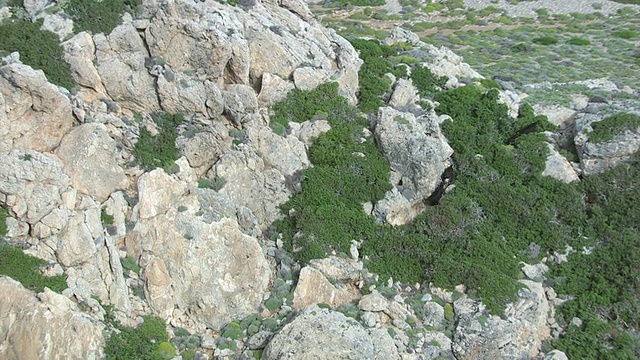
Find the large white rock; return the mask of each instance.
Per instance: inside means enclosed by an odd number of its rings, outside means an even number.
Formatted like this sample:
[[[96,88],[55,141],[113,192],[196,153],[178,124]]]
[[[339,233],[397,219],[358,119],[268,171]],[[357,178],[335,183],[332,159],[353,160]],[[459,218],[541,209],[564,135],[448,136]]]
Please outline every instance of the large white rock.
[[[0,276],[0,338],[0,359],[99,359],[103,357],[104,338],[102,333],[103,325],[80,311],[76,303],[61,295],[53,292],[48,289],[37,295],[31,291],[26,289],[19,283],[7,277]]]
[[[386,330],[375,329],[367,330],[356,321],[347,317],[340,313],[320,308],[315,304],[300,313],[297,317],[274,336],[263,352],[263,359],[269,360],[282,359],[332,359],[380,359],[398,359],[398,354],[393,341]]]
[[[218,330],[231,321],[257,312],[269,282],[270,274],[269,266],[256,239],[242,233],[236,221],[228,218],[218,221],[204,222],[205,217],[194,214],[201,208],[195,191],[160,170],[155,170],[140,177],[138,188],[140,201],[138,207],[140,220],[128,238],[127,244],[132,252],[139,251],[141,255],[142,278],[145,282],[145,297],[154,312],[176,325],[202,331],[206,328]]]
[[[93,196],[100,202],[105,201],[111,193],[119,189],[127,189],[129,181],[124,171],[115,158],[117,152],[116,143],[109,135],[105,125],[97,123],[88,123],[75,128],[65,137],[56,151],[56,155],[63,161],[70,175],[74,188],[85,194]]]
[[[73,118],[70,101],[56,86],[48,82],[42,70],[35,70],[28,66],[17,63],[14,63],[0,67],[0,105],[4,104],[0,109],[0,136],[0,153],[5,153],[14,148],[24,150],[49,151],[55,148],[63,137],[71,128],[73,124]]]

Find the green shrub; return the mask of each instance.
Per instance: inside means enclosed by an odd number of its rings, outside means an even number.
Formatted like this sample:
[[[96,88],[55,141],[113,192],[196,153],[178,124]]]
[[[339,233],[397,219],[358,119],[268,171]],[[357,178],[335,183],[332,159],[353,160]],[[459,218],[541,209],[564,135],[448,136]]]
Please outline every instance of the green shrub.
[[[101,210],[101,214],[100,219],[101,217],[101,223],[104,225],[113,225],[114,221],[114,217],[113,215],[109,215],[106,211],[106,208],[102,208]]]
[[[164,320],[156,316],[145,315],[143,324],[135,328],[127,327],[123,326],[118,323],[112,322],[111,325],[115,328],[105,344],[105,357],[110,360],[129,359],[154,360],[165,359],[170,354],[175,357],[175,351],[172,346],[168,343],[168,337]]]
[[[127,276],[130,270],[131,271],[139,275],[141,269],[137,262],[135,258],[128,256],[126,257],[121,259],[121,263],[123,268],[123,271]]]
[[[589,133],[589,141],[596,144],[606,142],[612,140],[614,136],[627,130],[634,132],[640,127],[640,116],[634,114],[620,113],[608,117],[601,121],[592,124],[593,131]]]
[[[283,124],[276,122],[271,122],[269,125],[273,132],[278,135],[284,137],[286,136],[286,128]]]
[[[551,45],[556,44],[558,43],[558,39],[554,37],[550,36],[541,36],[543,37],[538,37],[533,39],[532,41],[537,44],[542,45]]]
[[[7,227],[6,223],[6,219],[10,217],[10,215],[7,209],[1,206],[0,207],[0,240],[6,235],[8,230]]]
[[[181,156],[175,145],[175,141],[177,137],[177,132],[176,127],[185,120],[183,114],[177,114],[173,115],[163,112],[152,114],[152,117],[156,124],[158,132],[157,136],[151,136],[151,133],[144,127],[140,127],[140,131],[139,138],[135,146],[133,154],[139,163],[145,170],[149,171],[161,166],[168,172],[175,165],[175,161]]]
[[[42,275],[41,267],[47,266],[47,262],[41,259],[25,254],[20,248],[10,245],[4,243],[0,243],[0,274],[10,277],[20,282],[26,288],[38,292],[42,292],[46,286],[53,291],[60,292],[67,288],[66,275],[61,275],[49,277]]]
[[[575,37],[571,37],[567,42],[568,44],[582,46],[589,45],[592,43],[587,39]]]
[[[611,34],[614,36],[623,39],[633,39],[637,37],[638,37],[638,33],[634,31],[630,30],[619,30],[621,31],[616,31]]]
[[[218,191],[222,189],[226,183],[226,179],[224,177],[220,177],[216,176],[213,180],[211,180],[207,178],[203,178],[198,181],[198,187],[200,188],[211,189],[215,191]]]
[[[101,1],[91,0],[69,0],[63,4],[64,11],[74,21],[74,32],[88,31],[94,34],[103,33],[107,35],[118,25],[121,23],[121,19],[124,12],[134,12],[142,2],[141,0],[105,0]]]
[[[0,56],[5,56],[12,52],[16,51],[20,53],[20,59],[23,63],[32,67],[43,71],[50,82],[64,87],[70,90],[74,85],[69,64],[64,61],[62,47],[61,49],[57,35],[48,31],[40,30],[43,20],[41,19],[34,22],[26,21],[10,20],[0,23]]]
[[[381,98],[386,92],[390,91],[390,80],[384,75],[393,72],[392,63],[387,59],[397,54],[397,50],[390,46],[380,44],[378,40],[371,40],[355,39],[350,42],[360,53],[360,57],[364,62],[359,71],[360,88],[358,95],[360,109],[364,112],[377,112],[378,108],[383,105]]]
[[[429,68],[423,67],[415,67],[412,71],[410,76],[414,85],[418,90],[421,97],[429,97],[433,96],[436,92],[441,90],[445,85],[448,79],[445,77],[438,77],[433,74]]]

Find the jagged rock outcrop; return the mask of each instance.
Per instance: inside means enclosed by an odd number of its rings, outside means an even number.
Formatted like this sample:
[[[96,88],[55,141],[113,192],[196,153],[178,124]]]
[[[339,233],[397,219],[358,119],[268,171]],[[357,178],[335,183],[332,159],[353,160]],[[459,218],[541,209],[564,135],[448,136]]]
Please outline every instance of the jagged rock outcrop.
[[[487,358],[496,359],[506,359],[533,358],[539,354],[542,342],[550,337],[549,319],[553,319],[553,314],[542,283],[527,280],[519,280],[526,288],[519,290],[517,303],[507,305],[505,312],[505,319],[495,316],[480,318],[483,306],[480,302],[469,298],[465,295],[454,302],[454,311],[459,320],[452,346],[456,358],[465,359]]]
[[[122,106],[134,111],[142,111],[151,112],[159,109],[158,97],[156,91],[155,81],[145,66],[145,58],[150,57],[143,39],[139,35],[135,27],[130,22],[117,26],[109,35],[97,34],[93,36],[96,50],[95,54],[97,65],[97,70],[108,96]]]
[[[197,213],[200,209],[198,198],[187,186],[160,170],[155,170],[142,176],[138,181],[139,202],[137,206],[139,221],[127,240],[129,251],[140,254],[141,275],[145,283],[145,297],[155,313],[170,320],[172,324],[202,331],[206,328],[218,330],[233,319],[242,318],[257,311],[269,281],[269,266],[256,239],[241,232],[236,221],[228,218],[207,223]]]
[[[640,128],[626,130],[616,135],[609,141],[598,143],[589,142],[589,132],[593,131],[591,124],[604,120],[602,115],[584,113],[580,113],[575,117],[576,135],[574,140],[580,159],[580,164],[584,175],[589,175],[602,172],[632,158],[640,149]]]
[[[315,259],[310,262],[309,265],[301,269],[296,288],[294,292],[293,301],[293,306],[298,309],[305,308],[312,304],[326,304],[333,308],[356,301],[360,298],[360,292],[357,285],[362,279],[362,263],[338,258],[333,256],[325,259]]]
[[[116,143],[109,135],[104,124],[88,123],[75,128],[68,134],[64,138],[56,151],[56,155],[62,160],[70,175],[73,187],[82,193],[93,196],[100,202],[106,200],[110,194],[119,189],[127,189],[129,181],[124,171],[115,158],[117,152]]]
[[[319,78],[334,79],[339,83],[341,92],[354,103],[358,83],[357,72],[361,62],[352,46],[332,30],[328,30],[311,18],[306,4],[301,1],[290,1],[279,4],[264,2],[245,7],[245,11],[227,11],[229,6],[214,2],[173,1],[156,3],[148,12],[152,15],[149,22],[139,29],[144,30],[151,57],[161,57],[175,73],[195,72],[196,77],[211,80],[219,86],[226,84],[247,84],[259,90],[261,77],[266,73],[288,79],[296,69],[305,66],[311,70],[314,80]],[[297,79],[296,83],[304,88],[312,86]]]
[[[357,322],[339,313],[313,305],[300,313],[296,318],[273,337],[263,352],[263,359],[381,359],[398,359],[399,357],[393,341],[385,330],[374,330],[368,331]]]
[[[557,151],[553,145],[548,144],[549,150],[549,155],[547,158],[545,165],[545,169],[542,173],[543,176],[550,176],[566,183],[568,183],[579,180],[578,174],[576,172],[569,161]]]
[[[64,51],[65,60],[69,63],[73,79],[77,84],[87,88],[93,89],[101,93],[105,92],[99,73],[94,64],[96,47],[90,34],[86,32],[81,32],[62,44]]]
[[[50,151],[58,145],[63,137],[71,128],[73,124],[73,119],[70,100],[60,91],[58,87],[48,82],[42,71],[17,63],[14,63],[0,67],[0,106],[0,123],[2,130],[0,130],[0,153],[6,153],[13,148],[23,150]]]
[[[396,187],[386,194],[385,198],[376,205],[374,212],[379,219],[384,220],[393,225],[403,224],[411,220],[424,209],[423,201],[431,195],[441,181],[441,175],[452,163],[450,158],[453,152],[440,130],[437,116],[433,113],[425,113],[419,117],[407,112],[401,112],[389,107],[384,107],[379,109],[375,130],[375,134],[381,151],[390,162],[391,170],[391,183]]]
[[[52,232],[59,232],[65,224],[68,217],[69,204],[75,202],[75,196],[70,190],[71,180],[62,162],[55,156],[51,154],[45,154],[34,151],[24,151],[14,150],[10,153],[0,157],[0,201],[8,207],[15,216],[16,220],[30,224],[35,235],[42,235],[47,236]],[[50,230],[39,230],[37,224],[41,224]],[[69,199],[70,194],[73,199]]]
[[[100,359],[103,355],[104,341],[102,331],[103,325],[88,316],[78,308],[77,304],[67,298],[48,289],[36,295],[16,281],[0,275],[0,311],[1,315],[0,324],[0,357],[4,359]]]

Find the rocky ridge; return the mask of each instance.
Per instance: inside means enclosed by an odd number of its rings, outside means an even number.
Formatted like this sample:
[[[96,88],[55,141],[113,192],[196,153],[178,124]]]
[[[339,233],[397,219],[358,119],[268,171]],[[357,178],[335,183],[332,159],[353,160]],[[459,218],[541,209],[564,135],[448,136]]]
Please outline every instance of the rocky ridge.
[[[330,358],[394,359],[475,358],[484,353],[495,359],[544,357],[540,344],[561,328],[553,319],[553,308],[559,301],[543,281],[544,265],[524,268],[528,278],[516,301],[500,316],[491,315],[461,287],[454,292],[393,283],[379,289],[370,285],[373,275],[365,270],[354,243],[350,259],[331,258],[315,261],[301,269],[289,259],[280,242],[265,237],[270,223],[278,217],[278,207],[295,192],[297,175],[310,165],[306,152],[311,139],[329,128],[322,120],[292,126],[292,132],[281,137],[269,128],[268,108],[292,89],[310,89],[327,80],[338,81],[342,95],[355,104],[360,60],[349,42],[317,23],[303,1],[260,2],[245,9],[211,2],[173,1],[145,1],[145,16],[135,19],[125,14],[122,24],[106,35],[80,32],[62,44],[79,90],[73,94],[48,82],[42,72],[21,64],[15,56],[0,68],[0,174],[0,203],[10,210],[7,240],[51,264],[51,274],[67,274],[69,288],[60,295],[47,290],[37,295],[4,276],[0,280],[2,312],[23,319],[4,324],[0,352],[4,358],[102,357],[104,304],[112,305],[122,323],[136,325],[147,312],[162,316],[174,328],[182,328],[199,335],[201,357],[231,357],[263,348],[265,359],[321,357],[331,348]],[[441,175],[451,164],[452,151],[438,126],[445,119],[419,107],[415,87],[407,80],[397,80],[387,107],[380,108],[373,133],[392,166],[392,189],[381,202],[363,206],[380,221],[396,225],[410,222],[441,182]],[[176,142],[182,156],[171,173],[158,168],[148,173],[134,164],[132,150],[142,127],[157,132],[150,115],[157,110],[184,113],[187,119]],[[600,171],[588,159],[625,158],[633,149],[603,156],[585,137],[589,124],[603,118],[591,118],[575,109],[539,109],[540,113],[559,114],[553,120],[568,127],[583,150],[579,163],[571,164],[556,151],[550,156],[547,175],[575,182],[580,172]],[[481,77],[452,52],[422,44],[415,35],[397,29],[387,42],[408,42],[425,49],[425,66],[448,79],[447,88]],[[277,320],[277,326],[268,329],[263,319],[254,331],[247,326],[237,338],[223,336],[231,322],[257,314]],[[201,178],[227,180],[217,191],[197,186]],[[520,98],[516,93],[504,91],[501,98],[516,112]],[[124,272],[120,259],[134,258],[142,270]],[[611,147],[637,137],[637,132],[600,146]],[[300,270],[295,288],[290,276]],[[110,224],[103,221],[103,213],[114,217]],[[234,342],[235,351],[221,345]],[[280,302],[270,310],[271,298]],[[362,321],[350,319],[355,311]]]

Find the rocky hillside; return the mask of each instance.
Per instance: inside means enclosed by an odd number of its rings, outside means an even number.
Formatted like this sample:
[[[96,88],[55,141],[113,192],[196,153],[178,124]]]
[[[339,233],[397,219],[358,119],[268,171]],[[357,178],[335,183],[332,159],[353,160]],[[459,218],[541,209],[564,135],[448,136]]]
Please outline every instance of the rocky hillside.
[[[589,319],[587,313],[557,316],[561,305],[579,294],[557,279],[582,279],[554,272],[588,240],[566,240],[577,232],[574,219],[593,210],[611,216],[609,236],[618,236],[614,214],[589,186],[598,187],[599,175],[622,169],[633,174],[640,138],[640,108],[627,107],[627,113],[609,117],[598,113],[599,99],[576,96],[571,106],[521,106],[522,93],[484,78],[450,50],[425,43],[416,34],[396,27],[382,43],[347,40],[318,22],[304,1],[122,0],[112,1],[0,1],[3,39],[0,43],[0,232],[0,322],[0,357],[8,359],[92,358],[141,359],[303,359],[479,359],[567,359],[554,341]],[[490,199],[473,198],[481,185],[466,178],[497,184],[499,189],[535,189],[525,206],[513,200],[514,208],[534,208],[546,190],[552,200],[521,216],[541,220],[535,237],[520,236],[496,217]],[[604,245],[599,226],[584,226],[584,232]],[[633,184],[617,192],[610,195],[635,199]],[[556,213],[581,203],[578,216]],[[511,248],[493,243],[496,229]],[[614,304],[638,305],[625,298]],[[542,231],[558,222],[557,232]]]

